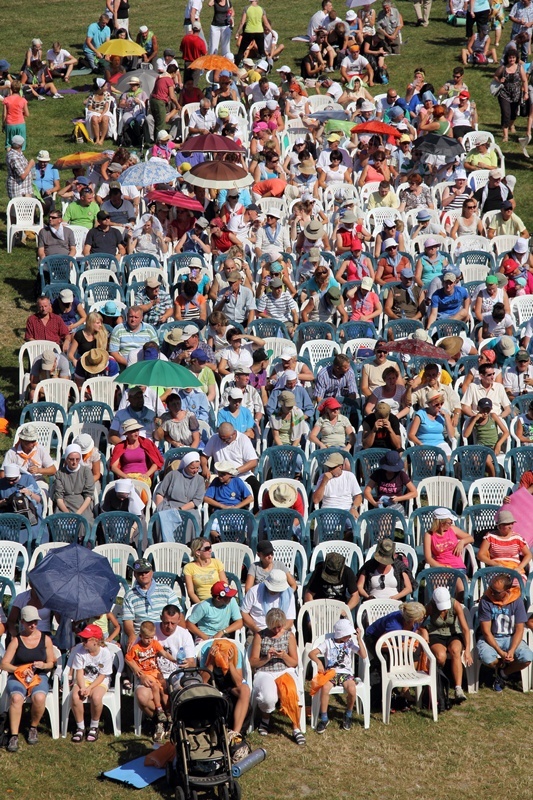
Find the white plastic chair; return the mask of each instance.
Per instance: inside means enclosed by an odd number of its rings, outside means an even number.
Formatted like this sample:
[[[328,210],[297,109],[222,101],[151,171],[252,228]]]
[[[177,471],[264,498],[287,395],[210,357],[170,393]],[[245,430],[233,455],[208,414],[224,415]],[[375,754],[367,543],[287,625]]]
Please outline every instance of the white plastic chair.
[[[350,358],[357,358],[357,356],[359,349],[370,350],[374,350],[376,343],[375,339],[361,337],[361,338],[350,339],[342,344],[341,353],[350,356]]]
[[[38,402],[41,391],[46,402],[53,402],[58,404],[67,410],[70,404],[70,397],[73,397],[73,403],[78,403],[80,399],[77,385],[71,380],[56,378],[41,380],[36,386],[34,393],[34,401]]]
[[[516,321],[517,327],[521,326],[521,325],[530,321],[533,316],[533,295],[526,295],[510,298],[510,309]]]
[[[12,252],[14,238],[17,233],[28,231],[33,231],[37,236],[43,226],[43,208],[41,204],[37,199],[30,197],[15,197],[9,201],[6,209],[7,231],[7,254]],[[12,212],[14,212],[15,219],[12,223]],[[37,222],[34,221],[37,216]]]
[[[248,569],[254,560],[254,555],[252,549],[244,544],[233,542],[221,542],[213,544],[212,548],[213,556],[219,559],[224,566],[225,571],[235,574],[240,580],[244,564],[247,563]]]
[[[387,207],[378,207],[366,211],[364,219],[364,227],[372,231],[376,230],[381,231],[384,220],[391,219],[389,218],[399,219],[405,222],[404,214],[395,209]]]
[[[146,548],[143,554],[143,558],[148,559],[152,559],[154,566],[154,571],[159,571],[172,573],[176,575],[181,575],[183,564],[188,563],[190,559],[190,549],[188,546],[172,542],[161,543],[153,544]]]
[[[463,146],[466,153],[467,153],[475,147],[480,139],[489,140],[490,149],[494,148],[495,142],[493,134],[487,131],[478,130],[467,132],[462,138]]]
[[[300,608],[296,622],[298,649],[302,659],[303,669],[303,675],[306,676],[309,659],[308,655],[312,648],[312,642],[319,636],[332,632],[335,624],[342,616],[351,620],[351,611],[346,603],[331,599],[322,599],[306,602]],[[304,644],[304,619],[307,615],[310,624],[311,642]]]
[[[418,223],[417,219],[417,215],[421,209],[417,207],[408,211],[401,213],[396,210],[394,211],[389,208],[389,214],[390,216],[392,210],[394,218],[399,218],[403,220],[407,230],[403,232],[406,234],[410,233],[413,227]],[[440,220],[441,212],[437,209],[423,209],[431,215],[430,221],[438,225],[440,224]]]
[[[89,286],[98,283],[106,283],[111,282],[117,285],[119,284],[117,277],[113,271],[109,269],[91,269],[82,273],[79,278],[78,283],[82,297],[84,298]]]
[[[312,370],[314,370],[317,364],[321,359],[330,358],[341,352],[341,346],[336,342],[324,339],[319,339],[317,340],[304,342],[304,343],[300,349],[300,354],[309,358]]]
[[[407,557],[412,574],[416,575],[418,568],[418,558],[415,549],[410,545],[400,542],[395,542],[395,551],[397,555],[401,555]],[[372,545],[367,551],[365,557],[365,562],[370,560],[376,551],[377,545]]]
[[[113,642],[109,642],[105,645],[110,649],[113,655],[113,672],[112,685],[105,694],[102,700],[103,706],[110,711],[113,725],[114,736],[121,736],[121,677],[124,667],[124,657],[121,648]],[[71,688],[69,680],[75,655],[83,648],[82,643],[73,648],[63,672],[63,692],[61,734],[64,739],[67,735],[69,715],[71,708]]]
[[[0,540],[0,577],[6,577],[14,583],[17,594],[26,589],[26,579],[29,563],[28,553],[26,547],[16,542],[4,540]],[[15,583],[15,575],[18,563],[20,564],[19,559],[22,559],[22,564],[20,568],[20,581]]]
[[[484,282],[489,273],[489,269],[486,265],[478,264],[480,265],[472,264],[461,264],[460,267],[464,283],[468,283],[476,281]]]
[[[181,114],[181,127],[183,140],[184,142],[188,135],[189,126],[185,119],[191,120],[190,119],[191,114],[196,111],[200,108],[200,102],[194,102],[186,104],[182,107]]]
[[[31,367],[36,359],[46,350],[51,350],[59,354],[61,353],[61,346],[57,343],[45,340],[34,340],[21,345],[18,353],[19,373],[19,396],[22,401],[26,390],[29,384],[29,380]],[[29,363],[29,368],[27,371],[25,368],[24,360],[27,355]]]
[[[264,346],[267,351],[272,349],[272,361],[276,358],[280,357],[283,350],[287,348],[287,340],[283,338],[279,337],[263,337],[265,344]]]
[[[66,226],[71,230],[74,235],[75,240],[76,252],[76,259],[82,256],[86,238],[88,233],[88,229],[82,226],[74,225],[70,225]]]
[[[107,559],[114,573],[122,578],[126,579],[128,566],[132,567],[138,556],[137,551],[130,545],[115,543],[109,543],[94,547],[94,552],[99,554]]]
[[[497,256],[499,256],[507,252],[512,250],[516,243],[521,237],[512,235],[496,235],[490,241],[491,248],[493,249]]]
[[[370,699],[370,663],[368,657],[363,659],[353,654],[353,667],[352,674],[355,676],[358,672],[358,677],[355,678],[356,684],[356,705],[357,713],[362,713],[364,722],[364,729],[370,728],[370,712],[371,708]],[[311,704],[311,727],[314,731],[317,725],[320,707],[320,692],[318,692],[312,697]],[[319,636],[312,644],[312,649],[314,649],[324,642],[327,637],[331,638],[334,634],[329,634],[326,636]],[[334,686],[330,692],[330,696],[336,694],[344,694],[343,686]],[[317,667],[313,663],[313,678],[317,672]],[[356,657],[358,662],[357,669],[355,663]]]
[[[468,181],[468,186],[475,192],[480,189],[485,187],[488,181],[489,175],[490,170],[482,169],[471,172]]]
[[[309,567],[309,572],[312,573],[320,561],[324,561],[329,552],[334,552],[344,556],[346,565],[352,569],[356,575],[364,562],[364,556],[359,546],[354,543],[342,540],[319,543],[314,547],[311,556]]]
[[[482,236],[476,235],[467,235],[463,236],[459,236],[455,241],[451,253],[454,260],[460,256],[460,254],[470,250],[481,250],[487,252],[491,252],[491,241]]]
[[[369,599],[359,605],[356,617],[356,627],[364,630],[377,620],[385,616],[398,610],[401,604],[401,600],[387,599]]]
[[[348,198],[353,199],[355,205],[359,205],[360,200],[358,187],[348,184],[342,184],[339,186],[331,187],[326,187],[323,193],[324,212],[332,214],[335,209],[335,200],[341,197],[343,198],[342,202]]]
[[[133,283],[143,283],[149,278],[155,277],[162,285],[167,292],[169,292],[169,284],[167,275],[163,268],[151,267],[141,267],[133,270],[129,273],[127,287],[129,289]]]
[[[513,482],[504,478],[494,478],[484,478],[476,480],[471,484],[468,494],[468,503],[470,506],[474,505],[474,498],[478,494],[480,504],[487,504],[501,506],[505,497],[513,490]]]
[[[115,394],[118,387],[122,392],[123,385],[117,382],[111,377],[97,377],[86,380],[82,385],[80,391],[80,399],[85,402],[86,393],[90,392],[91,399],[95,402],[101,402],[107,404],[111,409],[115,409]]]
[[[301,571],[299,575],[299,581],[297,585],[297,593],[300,604],[302,603],[302,586],[308,572],[308,561],[305,549],[300,543],[287,540],[275,540],[271,542],[274,550],[274,559],[282,562],[292,575],[295,576],[297,556],[300,555],[301,563]]]
[[[389,725],[392,694],[394,688],[416,687],[417,702],[420,706],[422,687],[428,685],[430,692],[433,720],[438,721],[437,696],[436,659],[425,640],[418,634],[401,630],[387,633],[380,637],[376,644],[376,653],[381,663],[382,681],[382,706],[383,722]],[[415,654],[421,648],[428,658],[429,666],[429,674],[417,670],[415,664]],[[386,646],[389,660],[388,665],[383,650]]]
[[[90,435],[96,447],[99,451],[102,440],[106,441],[106,449],[105,456],[107,461],[111,452],[111,445],[107,442],[108,430],[105,426],[98,423],[88,422],[82,423],[75,423],[67,428],[64,433],[62,447],[63,452],[69,444],[71,444],[74,438],[83,433]]]
[[[425,234],[411,238],[405,245],[409,245],[409,252],[414,255],[424,254],[424,243],[429,237]],[[437,234],[433,234],[431,238],[436,239],[439,243],[439,249],[448,252],[448,237]]]
[[[453,509],[453,503],[454,495],[457,491],[461,499],[462,509],[466,509],[467,499],[463,485],[459,480],[449,477],[440,476],[422,479],[418,485],[418,496],[415,501],[416,506],[421,507],[422,494],[425,492],[427,497],[427,505],[443,507]]]

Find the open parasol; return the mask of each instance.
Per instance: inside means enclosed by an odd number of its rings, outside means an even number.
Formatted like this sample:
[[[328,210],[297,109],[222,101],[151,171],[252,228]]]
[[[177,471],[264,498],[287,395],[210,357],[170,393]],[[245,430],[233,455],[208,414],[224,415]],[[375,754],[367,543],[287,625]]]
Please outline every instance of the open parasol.
[[[158,73],[154,70],[138,69],[139,70],[129,71],[118,80],[114,87],[115,91],[123,93],[131,90],[130,82],[131,78],[135,77],[139,79],[141,88],[148,94],[151,94],[156,81],[158,77]]]
[[[98,48],[98,50],[102,55],[108,57],[117,56],[122,58],[136,56],[143,56],[145,53],[145,49],[132,40],[124,39],[109,39]]]
[[[238,70],[235,63],[222,56],[216,55],[205,55],[196,59],[189,65],[189,69],[210,70],[226,70],[236,74]]]
[[[379,120],[371,120],[371,121],[359,124],[351,128],[351,133],[364,134],[378,134],[386,136],[391,136],[400,139],[402,134],[398,129],[390,125]]]
[[[415,356],[448,360],[449,355],[444,349],[424,341],[414,338],[408,338],[398,341],[383,344],[383,348],[389,352],[397,353],[402,356],[417,357]]]
[[[59,170],[81,168],[101,164],[109,160],[109,156],[101,152],[76,152],[60,158],[55,162],[54,167]]]
[[[413,144],[413,150],[417,150],[424,154],[441,156],[452,159],[465,153],[463,146],[454,138],[431,132],[415,140]]]
[[[181,151],[185,153],[201,152],[206,154],[216,152],[220,153],[231,152],[246,153],[245,149],[227,136],[221,136],[217,134],[209,133],[190,137],[181,145]]]
[[[146,195],[146,199],[150,202],[159,202],[171,206],[188,209],[194,211],[204,212],[202,204],[194,198],[186,195],[178,191],[168,190],[152,190]]]
[[[183,180],[192,185],[212,189],[225,189],[240,188],[248,186],[254,183],[253,177],[243,168],[231,162],[215,160],[216,161],[207,161],[195,166],[183,176]]]
[[[151,159],[146,162],[141,162],[130,167],[121,174],[118,180],[123,185],[134,185],[138,187],[145,187],[157,184],[164,184],[173,183],[179,176],[177,171],[167,163],[161,159]]]
[[[191,371],[184,367],[169,361],[156,360],[138,362],[125,369],[115,380],[122,384],[146,386],[156,388],[201,388],[201,383]]]

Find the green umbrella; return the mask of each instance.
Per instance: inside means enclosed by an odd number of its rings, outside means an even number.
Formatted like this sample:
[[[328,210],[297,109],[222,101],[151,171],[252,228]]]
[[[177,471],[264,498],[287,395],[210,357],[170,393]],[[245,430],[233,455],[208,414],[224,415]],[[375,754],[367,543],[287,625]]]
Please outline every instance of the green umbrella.
[[[118,382],[130,385],[137,385],[162,388],[201,388],[202,384],[194,374],[186,368],[169,361],[155,360],[139,361],[127,368],[114,379]]]

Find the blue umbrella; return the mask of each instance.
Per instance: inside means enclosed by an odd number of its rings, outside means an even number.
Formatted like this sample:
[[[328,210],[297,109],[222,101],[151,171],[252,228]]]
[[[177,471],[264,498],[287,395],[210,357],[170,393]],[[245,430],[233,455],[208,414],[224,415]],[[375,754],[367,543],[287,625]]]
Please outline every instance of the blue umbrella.
[[[128,168],[120,175],[119,180],[120,184],[125,185],[133,185],[141,187],[151,186],[157,184],[162,184],[173,183],[179,176],[177,171],[167,163],[160,159],[152,159],[148,161],[136,164]]]
[[[37,567],[30,571],[28,577],[43,606],[59,614],[62,618],[76,621],[99,616],[110,611],[113,605],[120,588],[120,584],[107,559],[87,548],[74,543],[61,548],[50,551]]]

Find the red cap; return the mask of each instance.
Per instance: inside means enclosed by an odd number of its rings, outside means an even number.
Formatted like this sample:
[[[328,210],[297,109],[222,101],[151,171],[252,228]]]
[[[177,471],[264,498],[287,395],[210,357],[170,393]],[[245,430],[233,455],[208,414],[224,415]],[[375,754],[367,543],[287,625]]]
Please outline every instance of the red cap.
[[[319,406],[319,411],[323,411],[327,409],[333,410],[342,408],[342,404],[340,404],[335,398],[331,397],[323,401]]]
[[[85,639],[94,638],[99,639],[103,639],[103,633],[102,628],[95,624],[88,624],[82,631],[77,634],[80,637]]]
[[[222,581],[217,581],[211,588],[211,595],[214,597],[235,597],[237,594],[237,590],[233,589],[226,583]]]
[[[465,98],[469,99],[470,98],[470,94],[469,91],[465,90],[464,90],[459,93],[459,97],[461,98]]]

